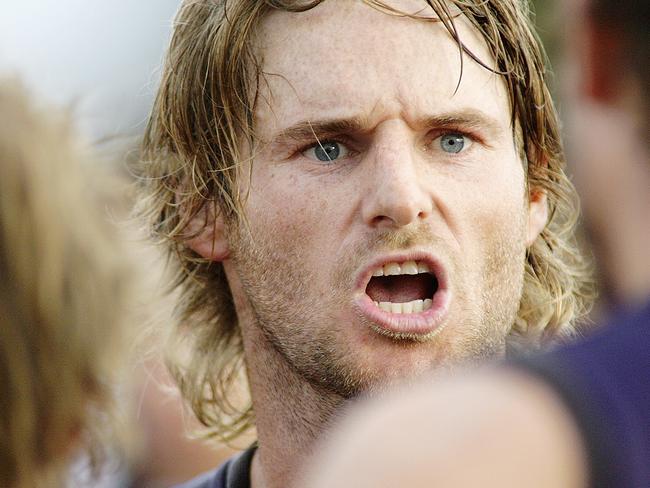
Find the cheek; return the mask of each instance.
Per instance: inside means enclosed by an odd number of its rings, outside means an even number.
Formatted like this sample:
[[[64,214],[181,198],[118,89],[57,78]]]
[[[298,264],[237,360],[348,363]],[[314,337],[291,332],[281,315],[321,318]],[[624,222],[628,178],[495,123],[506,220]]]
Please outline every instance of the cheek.
[[[254,179],[246,207],[252,232],[262,232],[273,240],[285,242],[288,246],[314,247],[318,248],[323,239],[322,234],[327,234],[327,229],[331,229],[336,211],[336,198],[313,181],[299,177],[289,172],[269,170]]]
[[[483,214],[481,219],[483,223],[482,229],[484,238],[490,242],[506,247],[511,252],[517,252],[526,248],[526,208],[523,196],[518,192],[513,194],[508,199],[504,195],[502,200],[498,200],[488,207],[487,211]]]
[[[514,249],[525,248],[525,241],[526,237],[525,226],[526,209],[524,184],[522,171],[503,175],[498,179],[491,175],[487,175],[463,191],[459,188],[451,206],[456,208],[456,212],[459,228],[459,240],[463,248],[461,251],[469,257],[470,261],[479,262],[484,262],[487,254],[498,252],[499,246],[506,246],[511,253]]]

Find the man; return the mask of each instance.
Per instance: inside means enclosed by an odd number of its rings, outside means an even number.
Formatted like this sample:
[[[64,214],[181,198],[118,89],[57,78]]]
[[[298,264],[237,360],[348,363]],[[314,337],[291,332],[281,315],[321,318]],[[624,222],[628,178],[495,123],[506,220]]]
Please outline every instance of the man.
[[[85,156],[66,123],[51,112],[36,109],[16,82],[3,80],[0,84],[0,454],[0,486],[12,488],[52,487],[63,486],[68,464],[81,451],[90,452],[98,462],[98,455],[105,454],[102,443],[113,437],[112,423],[108,421],[112,395],[109,384],[119,378],[120,328],[127,281],[124,253],[105,217],[98,209],[96,186],[81,161]]]
[[[622,222],[595,222],[606,242],[602,256],[623,266],[622,252],[645,248],[631,279],[611,279],[617,300],[627,306],[601,332],[578,344],[498,370],[429,382],[375,406],[361,409],[344,423],[304,485],[314,487],[461,487],[589,487],[644,488],[650,486],[650,292],[645,288],[648,257],[650,157],[648,139],[650,116],[647,91],[642,90],[650,84],[650,74],[647,67],[650,8],[648,2],[591,0],[582,16],[571,16],[572,28],[579,33],[572,46],[582,46],[580,85],[573,99],[584,107],[573,115],[581,125],[568,133],[576,149],[588,148],[594,159],[580,161],[583,179],[590,173],[591,191],[601,190],[598,200],[608,201],[615,195]],[[603,204],[589,195],[587,215],[592,217]],[[602,233],[618,232],[618,240]],[[631,242],[625,242],[624,236],[634,236]],[[634,222],[636,229],[624,229]]]
[[[252,424],[252,409],[239,413],[229,392],[245,360],[258,436],[258,447],[188,486],[287,487],[316,441],[351,398],[381,390],[397,380],[416,377],[432,369],[501,357],[512,347],[537,344],[566,335],[586,305],[585,268],[572,242],[572,228],[576,216],[571,187],[565,175],[555,113],[544,81],[542,54],[519,1],[479,2],[264,2],[239,0],[227,2],[193,1],[184,3],[179,12],[160,87],[144,143],[143,178],[146,193],[141,208],[172,252],[181,299],[178,309],[179,360],[172,367],[182,390],[197,416],[218,438],[231,439]]]

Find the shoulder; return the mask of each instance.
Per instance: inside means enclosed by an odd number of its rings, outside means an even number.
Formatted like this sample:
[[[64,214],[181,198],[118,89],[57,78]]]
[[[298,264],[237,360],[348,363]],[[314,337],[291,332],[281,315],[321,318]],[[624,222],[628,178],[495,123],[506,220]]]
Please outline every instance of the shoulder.
[[[257,446],[255,444],[243,452],[231,458],[224,463],[217,469],[203,474],[183,484],[177,486],[174,488],[250,488],[250,466]]]
[[[555,390],[568,409],[580,431],[590,460],[591,476],[595,486],[650,486],[650,470],[647,461],[650,457],[650,386],[647,373],[650,369],[650,304],[641,309],[619,313],[599,332],[581,342],[535,358],[529,358],[519,362],[519,366],[540,377]]]
[[[228,467],[232,460],[227,461],[217,469],[205,473],[193,479],[175,487],[176,488],[225,488],[225,477]]]

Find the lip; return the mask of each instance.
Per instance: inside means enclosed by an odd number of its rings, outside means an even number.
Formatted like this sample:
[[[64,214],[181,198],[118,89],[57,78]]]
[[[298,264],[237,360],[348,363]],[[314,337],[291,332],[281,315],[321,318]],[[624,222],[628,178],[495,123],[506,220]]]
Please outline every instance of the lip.
[[[444,265],[429,253],[423,252],[410,252],[408,253],[398,253],[380,256],[367,264],[360,273],[356,281],[356,290],[354,304],[358,311],[376,325],[381,333],[391,336],[406,336],[415,338],[429,336],[440,329],[444,323],[448,313],[451,299],[451,294],[448,287],[448,278]],[[406,314],[393,314],[378,308],[366,293],[366,289],[374,270],[385,264],[393,262],[402,263],[407,261],[425,262],[438,281],[438,288],[432,298],[433,302],[431,308],[423,312]]]

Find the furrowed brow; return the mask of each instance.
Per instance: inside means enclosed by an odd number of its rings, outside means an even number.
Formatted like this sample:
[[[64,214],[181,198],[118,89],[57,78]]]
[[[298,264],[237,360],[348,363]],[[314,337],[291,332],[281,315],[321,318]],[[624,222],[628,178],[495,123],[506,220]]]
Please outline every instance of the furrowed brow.
[[[364,125],[361,119],[357,118],[351,118],[349,119],[336,119],[317,121],[311,121],[307,120],[299,122],[281,131],[271,139],[271,145],[282,144],[292,142],[310,140],[316,138],[320,140],[342,134],[351,133],[358,133],[363,131]]]
[[[368,125],[363,119],[356,117],[343,119],[311,120],[301,121],[277,133],[270,141],[271,145],[282,145],[294,142],[301,142],[315,139],[322,140],[342,134],[362,133],[368,131]],[[418,125],[427,128],[439,128],[454,127],[486,131],[495,136],[504,130],[496,119],[480,111],[470,109],[460,111],[434,115],[422,118]]]

